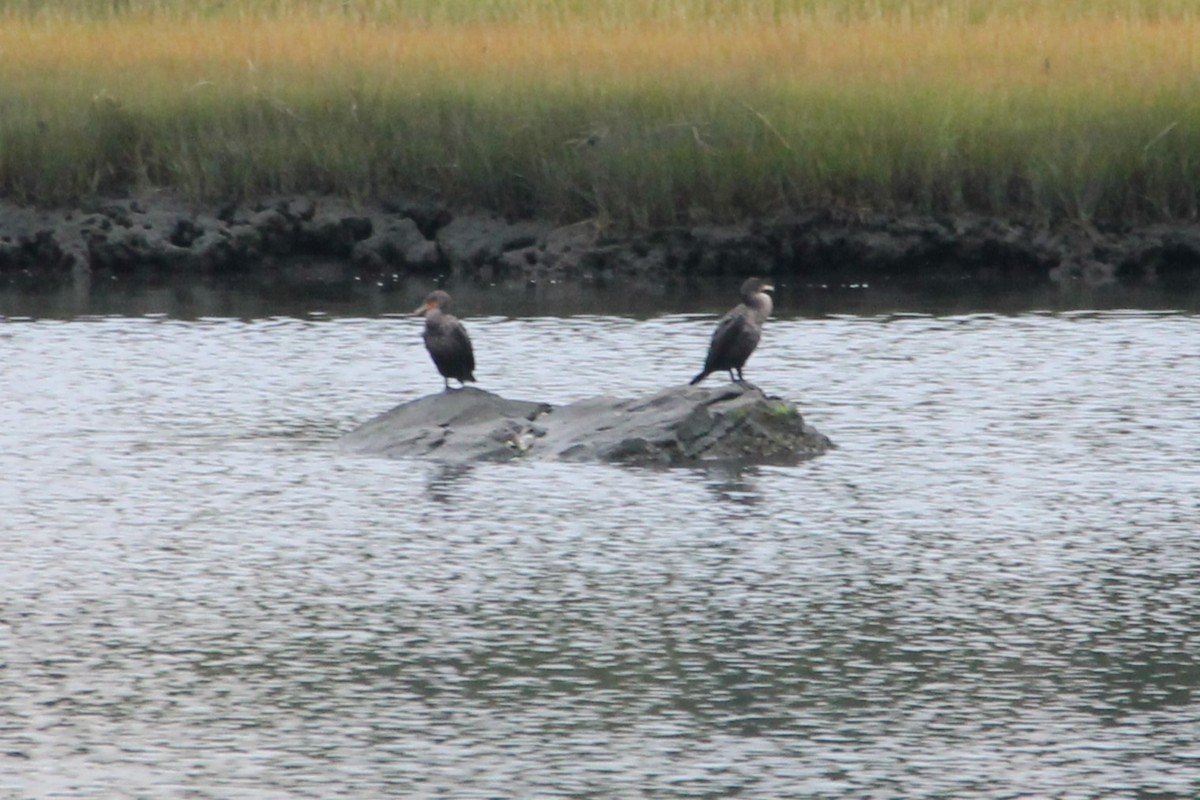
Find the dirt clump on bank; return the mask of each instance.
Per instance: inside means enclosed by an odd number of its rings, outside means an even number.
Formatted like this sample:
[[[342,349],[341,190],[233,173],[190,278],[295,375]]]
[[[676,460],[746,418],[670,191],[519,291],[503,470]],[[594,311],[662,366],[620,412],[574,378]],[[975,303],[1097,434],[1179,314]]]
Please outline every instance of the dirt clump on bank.
[[[165,193],[108,200],[73,209],[36,209],[0,202],[0,273],[70,281],[88,276],[183,272],[215,274],[269,270],[294,259],[335,259],[364,274],[433,274],[530,281],[615,277],[664,278],[681,275],[800,275],[814,272],[851,278],[978,279],[1099,285],[1116,281],[1157,284],[1200,281],[1200,224],[1186,223],[1103,229],[1076,224],[1052,225],[974,215],[936,216],[839,213],[827,210],[789,213],[733,225],[676,226],[642,231],[615,231],[589,221],[560,226],[544,220],[514,219],[483,211],[452,209],[435,202],[401,201],[360,207],[332,197],[285,197],[203,209]]]

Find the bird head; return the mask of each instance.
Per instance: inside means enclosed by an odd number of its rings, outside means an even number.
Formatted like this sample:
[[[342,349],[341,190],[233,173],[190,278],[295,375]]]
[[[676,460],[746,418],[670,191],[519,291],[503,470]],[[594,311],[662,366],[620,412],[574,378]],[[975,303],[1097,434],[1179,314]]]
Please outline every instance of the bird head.
[[[424,315],[433,310],[443,310],[447,308],[450,302],[450,296],[445,291],[437,290],[428,294],[424,299],[422,305],[415,309],[413,313],[419,315]]]
[[[763,292],[769,292],[774,291],[774,287],[761,279],[756,277],[750,277],[741,285],[740,294],[743,299],[748,298]]]

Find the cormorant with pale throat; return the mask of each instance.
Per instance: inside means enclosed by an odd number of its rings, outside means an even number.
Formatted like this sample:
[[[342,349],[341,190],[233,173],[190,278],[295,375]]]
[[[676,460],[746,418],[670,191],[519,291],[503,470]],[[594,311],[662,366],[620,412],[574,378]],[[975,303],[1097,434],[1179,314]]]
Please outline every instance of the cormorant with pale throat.
[[[759,343],[763,325],[773,309],[773,303],[767,292],[773,291],[774,287],[753,276],[743,283],[740,290],[741,303],[728,312],[720,321],[712,337],[703,370],[690,381],[691,386],[697,384],[714,371],[727,370],[732,381],[739,384],[746,383],[742,374],[742,368]]]
[[[450,390],[449,380],[453,378],[463,386],[468,382],[476,382],[473,373],[475,362],[472,344],[464,326],[457,318],[447,312],[451,299],[447,291],[437,290],[427,294],[422,305],[413,312],[425,316],[425,324],[423,334],[425,345],[439,373],[443,376],[446,390]]]

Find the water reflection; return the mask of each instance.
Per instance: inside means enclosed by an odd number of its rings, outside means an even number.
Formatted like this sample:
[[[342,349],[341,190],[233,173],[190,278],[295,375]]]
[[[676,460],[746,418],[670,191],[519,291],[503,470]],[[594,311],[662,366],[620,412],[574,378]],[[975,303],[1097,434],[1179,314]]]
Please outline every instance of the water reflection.
[[[757,505],[762,500],[756,485],[760,470],[757,466],[750,466],[727,463],[721,463],[703,469],[707,486],[716,501],[749,506]]]
[[[0,284],[0,317],[69,318],[88,315],[132,315],[161,314],[182,319],[217,317],[252,319],[285,316],[375,316],[406,313],[434,286],[451,291],[462,314],[469,316],[525,317],[614,314],[639,318],[692,312],[724,313],[739,280],[736,276],[680,276],[657,280],[591,278],[585,281],[487,281],[443,276],[367,276],[341,262],[297,261],[269,272],[200,277],[149,273],[74,282],[24,284],[14,281]],[[777,317],[910,312],[946,315],[987,311],[1011,314],[1036,309],[1056,310],[1130,308],[1200,310],[1200,286],[1166,287],[1117,284],[1103,287],[1063,286],[1037,282],[938,281],[881,277],[859,279],[813,274],[774,277]]]
[[[433,501],[443,504],[453,504],[461,497],[464,491],[470,484],[470,479],[474,470],[474,465],[469,463],[461,464],[439,462],[429,467],[429,473],[426,485],[426,494]]]

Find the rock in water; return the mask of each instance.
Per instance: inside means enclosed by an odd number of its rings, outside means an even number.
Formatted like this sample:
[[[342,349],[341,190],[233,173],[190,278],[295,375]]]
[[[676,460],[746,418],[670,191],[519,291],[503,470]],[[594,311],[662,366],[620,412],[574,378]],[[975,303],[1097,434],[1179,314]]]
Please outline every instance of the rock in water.
[[[339,440],[344,451],[393,457],[420,457],[467,461],[531,458],[566,461],[600,461],[652,465],[680,465],[717,460],[786,463],[813,457],[834,447],[828,438],[805,423],[796,406],[749,385],[729,385],[712,388],[686,386],[669,388],[650,396],[634,399],[595,397],[556,407],[537,402],[509,400],[473,387],[440,393],[407,402],[363,424]]]
[[[402,404],[370,420],[341,438],[339,444],[344,450],[390,457],[433,457],[452,460],[507,460],[521,454],[518,443],[523,435],[535,434],[539,427],[532,421],[552,410],[548,404],[525,401],[513,401],[474,387],[465,387],[419,398]]]

